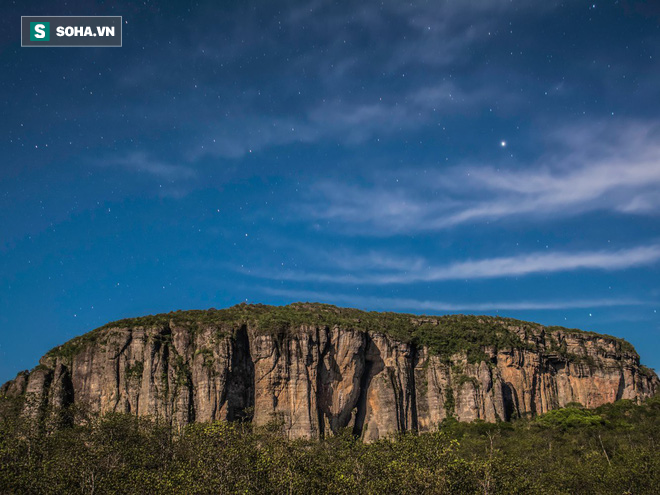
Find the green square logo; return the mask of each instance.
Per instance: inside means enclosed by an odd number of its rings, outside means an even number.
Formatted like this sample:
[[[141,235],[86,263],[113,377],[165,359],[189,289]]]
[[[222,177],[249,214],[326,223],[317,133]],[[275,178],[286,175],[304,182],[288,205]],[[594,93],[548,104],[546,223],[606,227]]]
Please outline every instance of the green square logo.
[[[50,41],[50,22],[30,22],[30,41]]]

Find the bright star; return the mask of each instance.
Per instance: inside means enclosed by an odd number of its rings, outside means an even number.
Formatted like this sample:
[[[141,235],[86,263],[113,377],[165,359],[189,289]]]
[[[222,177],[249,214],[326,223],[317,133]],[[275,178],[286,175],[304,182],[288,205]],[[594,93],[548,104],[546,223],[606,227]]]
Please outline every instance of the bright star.
[[[506,147],[507,144],[506,141],[501,141],[501,147]]]

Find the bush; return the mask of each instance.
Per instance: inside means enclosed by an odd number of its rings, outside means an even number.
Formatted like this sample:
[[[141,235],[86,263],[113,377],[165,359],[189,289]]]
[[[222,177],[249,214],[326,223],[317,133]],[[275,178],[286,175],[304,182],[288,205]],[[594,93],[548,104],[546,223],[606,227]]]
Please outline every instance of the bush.
[[[19,414],[21,403],[7,398],[0,400],[0,493],[78,494],[131,493],[250,493],[286,494],[290,493],[439,494],[545,494],[550,493],[653,494],[660,485],[660,458],[657,447],[660,441],[660,400],[653,399],[640,406],[625,400],[590,411],[574,406],[552,412],[533,420],[519,420],[513,423],[460,423],[454,420],[443,421],[440,431],[422,434],[407,433],[366,445],[354,437],[348,429],[322,441],[285,439],[277,426],[255,428],[248,422],[193,424],[182,429],[125,414],[98,415],[72,410],[77,425],[50,433]],[[625,418],[625,427],[618,426],[620,418]]]

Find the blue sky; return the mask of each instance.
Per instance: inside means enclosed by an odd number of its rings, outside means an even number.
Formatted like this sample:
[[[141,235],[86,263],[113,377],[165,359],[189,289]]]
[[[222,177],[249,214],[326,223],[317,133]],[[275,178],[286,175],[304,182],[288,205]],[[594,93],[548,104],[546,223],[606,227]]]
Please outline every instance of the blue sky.
[[[53,346],[114,319],[181,309],[224,307],[244,301],[278,304],[310,300],[368,309],[434,314],[457,313],[493,314],[607,333],[631,340],[648,366],[660,368],[660,9],[651,2],[553,2],[485,0],[430,2],[314,2],[192,2],[188,5],[146,2],[6,2],[0,24],[0,87],[0,382],[35,364]],[[20,48],[20,15],[123,15],[123,48]]]

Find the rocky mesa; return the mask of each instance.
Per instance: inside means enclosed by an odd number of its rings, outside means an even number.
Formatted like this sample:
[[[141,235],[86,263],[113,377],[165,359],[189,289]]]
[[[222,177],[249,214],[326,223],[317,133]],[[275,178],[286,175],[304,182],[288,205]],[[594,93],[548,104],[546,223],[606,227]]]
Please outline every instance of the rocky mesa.
[[[281,307],[243,304],[222,310],[180,311],[113,322],[48,351],[34,370],[23,372],[0,388],[0,394],[25,397],[25,414],[39,415],[47,406],[58,408],[80,403],[97,412],[113,411],[157,417],[178,425],[201,421],[245,419],[259,425],[276,421],[290,438],[321,438],[347,427],[368,442],[406,430],[429,431],[450,415],[461,421],[483,420],[491,422],[542,413],[576,401],[589,408],[620,399],[642,400],[660,390],[657,374],[640,364],[638,355],[629,343],[615,337],[497,317],[460,315],[434,316],[368,312],[322,304],[298,303]]]

